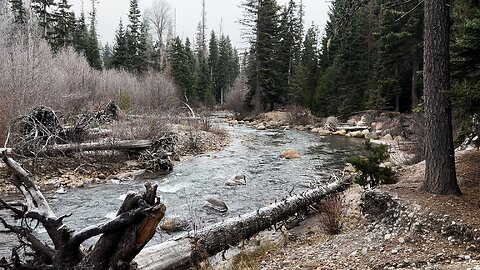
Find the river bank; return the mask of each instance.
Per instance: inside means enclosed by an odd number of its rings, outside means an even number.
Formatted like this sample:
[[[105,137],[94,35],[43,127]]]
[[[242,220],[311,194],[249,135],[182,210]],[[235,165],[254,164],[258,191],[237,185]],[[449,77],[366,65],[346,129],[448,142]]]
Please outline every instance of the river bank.
[[[388,137],[376,143],[384,143],[389,145],[392,158],[390,163],[397,171],[397,184],[382,186],[372,191],[365,191],[356,184],[345,193],[345,214],[342,219],[344,226],[342,233],[334,236],[326,234],[322,229],[322,217],[315,215],[301,222],[299,226],[288,231],[284,236],[282,241],[265,242],[257,248],[248,247],[228,263],[213,269],[266,269],[480,269],[480,220],[477,214],[479,205],[480,189],[479,174],[480,150],[474,147],[456,152],[456,161],[458,180],[464,195],[460,197],[448,196],[438,196],[419,192],[418,189],[422,183],[425,171],[425,162],[409,165],[412,152],[398,146],[399,139],[390,140],[392,136],[383,135]],[[284,123],[280,127],[286,129],[291,128],[319,133],[323,136],[334,135],[345,136],[348,132],[322,134],[324,123],[293,126]],[[258,129],[276,127],[268,122],[279,121],[266,116],[260,124],[256,121],[250,124]]]

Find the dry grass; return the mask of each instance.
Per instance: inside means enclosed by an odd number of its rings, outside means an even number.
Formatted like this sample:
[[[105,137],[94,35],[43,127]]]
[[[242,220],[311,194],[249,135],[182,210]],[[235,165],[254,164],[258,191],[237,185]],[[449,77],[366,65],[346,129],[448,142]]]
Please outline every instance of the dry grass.
[[[316,208],[321,218],[321,227],[327,234],[332,235],[336,235],[342,232],[344,221],[343,217],[345,216],[346,208],[344,199],[343,195],[338,194],[327,198],[320,203],[318,205]]]
[[[234,270],[239,269],[250,270],[254,270],[259,269],[262,258],[270,251],[278,249],[278,245],[273,243],[269,243],[261,246],[254,250],[250,251],[245,250],[240,253],[234,257],[230,266],[227,270]]]
[[[170,120],[168,118],[152,117],[140,117],[138,118],[124,119],[116,122],[112,124],[111,128],[113,132],[113,137],[116,138],[126,140],[139,140],[146,139],[159,138],[163,136],[171,131],[169,124]]]

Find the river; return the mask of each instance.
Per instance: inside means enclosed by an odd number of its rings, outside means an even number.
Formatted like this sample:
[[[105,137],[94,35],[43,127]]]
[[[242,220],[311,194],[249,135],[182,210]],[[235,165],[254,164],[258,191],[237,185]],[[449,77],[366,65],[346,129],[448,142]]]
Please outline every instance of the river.
[[[327,181],[330,174],[344,167],[346,157],[358,153],[361,140],[335,136],[321,137],[317,134],[292,130],[271,130],[259,131],[247,126],[230,126],[219,123],[222,128],[226,129],[232,139],[230,145],[222,151],[194,157],[176,165],[172,174],[154,180],[159,186],[158,190],[163,202],[167,207],[167,217],[178,216],[197,228],[257,209],[287,196],[293,188],[293,193],[300,193],[306,190],[305,183],[321,184]],[[144,181],[132,180],[118,183],[110,183],[92,187],[70,190],[65,194],[47,194],[47,199],[58,216],[73,213],[72,217],[65,219],[65,223],[72,228],[80,229],[90,225],[106,221],[114,215],[127,192],[143,189]],[[230,209],[224,213],[218,213],[204,206],[205,199],[212,194],[222,197]],[[247,185],[231,187],[225,185],[226,180],[235,175],[246,175]],[[288,149],[295,149],[301,153],[301,158],[289,160],[281,158],[279,154]],[[173,236],[159,231],[149,244],[157,244]],[[0,257],[5,255],[10,248],[6,236],[1,235]],[[45,230],[38,230],[38,234],[45,234]]]

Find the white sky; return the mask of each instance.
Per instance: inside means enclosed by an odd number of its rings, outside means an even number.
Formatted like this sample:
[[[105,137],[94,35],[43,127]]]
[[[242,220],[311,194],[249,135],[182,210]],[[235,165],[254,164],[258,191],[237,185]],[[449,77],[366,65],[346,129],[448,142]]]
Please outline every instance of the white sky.
[[[212,29],[219,33],[221,24],[223,33],[230,36],[234,46],[240,49],[246,47],[241,37],[241,25],[237,22],[242,16],[241,0],[206,0],[207,23],[210,33]],[[127,15],[129,8],[129,0],[99,0],[97,6],[98,14],[97,18],[98,22],[98,33],[103,44],[107,43],[112,44],[114,40],[115,32],[118,26],[121,17],[125,26],[127,23]],[[201,18],[201,0],[170,0],[169,2],[176,11],[176,33],[182,38],[188,37],[193,41],[198,23]],[[328,18],[329,5],[330,1],[322,0],[303,0],[305,15],[305,24],[307,29],[313,21],[322,32]],[[70,3],[73,4],[73,8],[78,15],[81,10],[82,0],[71,0]],[[139,5],[142,12],[152,4],[153,0],[139,0]],[[91,0],[84,0],[85,12],[89,12],[91,4]],[[279,4],[285,4],[289,0],[277,0]]]

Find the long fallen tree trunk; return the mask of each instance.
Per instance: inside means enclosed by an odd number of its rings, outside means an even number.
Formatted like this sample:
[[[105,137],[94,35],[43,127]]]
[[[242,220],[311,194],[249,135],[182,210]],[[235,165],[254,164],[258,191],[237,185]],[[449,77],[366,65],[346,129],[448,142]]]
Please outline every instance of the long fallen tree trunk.
[[[91,143],[69,144],[59,144],[55,145],[47,146],[40,152],[49,155],[62,154],[76,152],[93,151],[116,150],[145,150],[151,148],[153,145],[153,141],[147,140],[127,140],[125,141],[119,141],[97,142]]]
[[[187,269],[193,265],[214,255],[217,253],[227,249],[231,246],[237,244],[243,240],[248,239],[261,231],[269,228],[277,223],[286,219],[313,204],[331,195],[344,191],[351,183],[346,180],[339,180],[322,188],[309,191],[303,194],[290,197],[280,202],[260,209],[254,212],[248,214],[206,227],[204,229],[189,232],[175,239],[142,250],[135,260],[141,270],[151,270]]]

